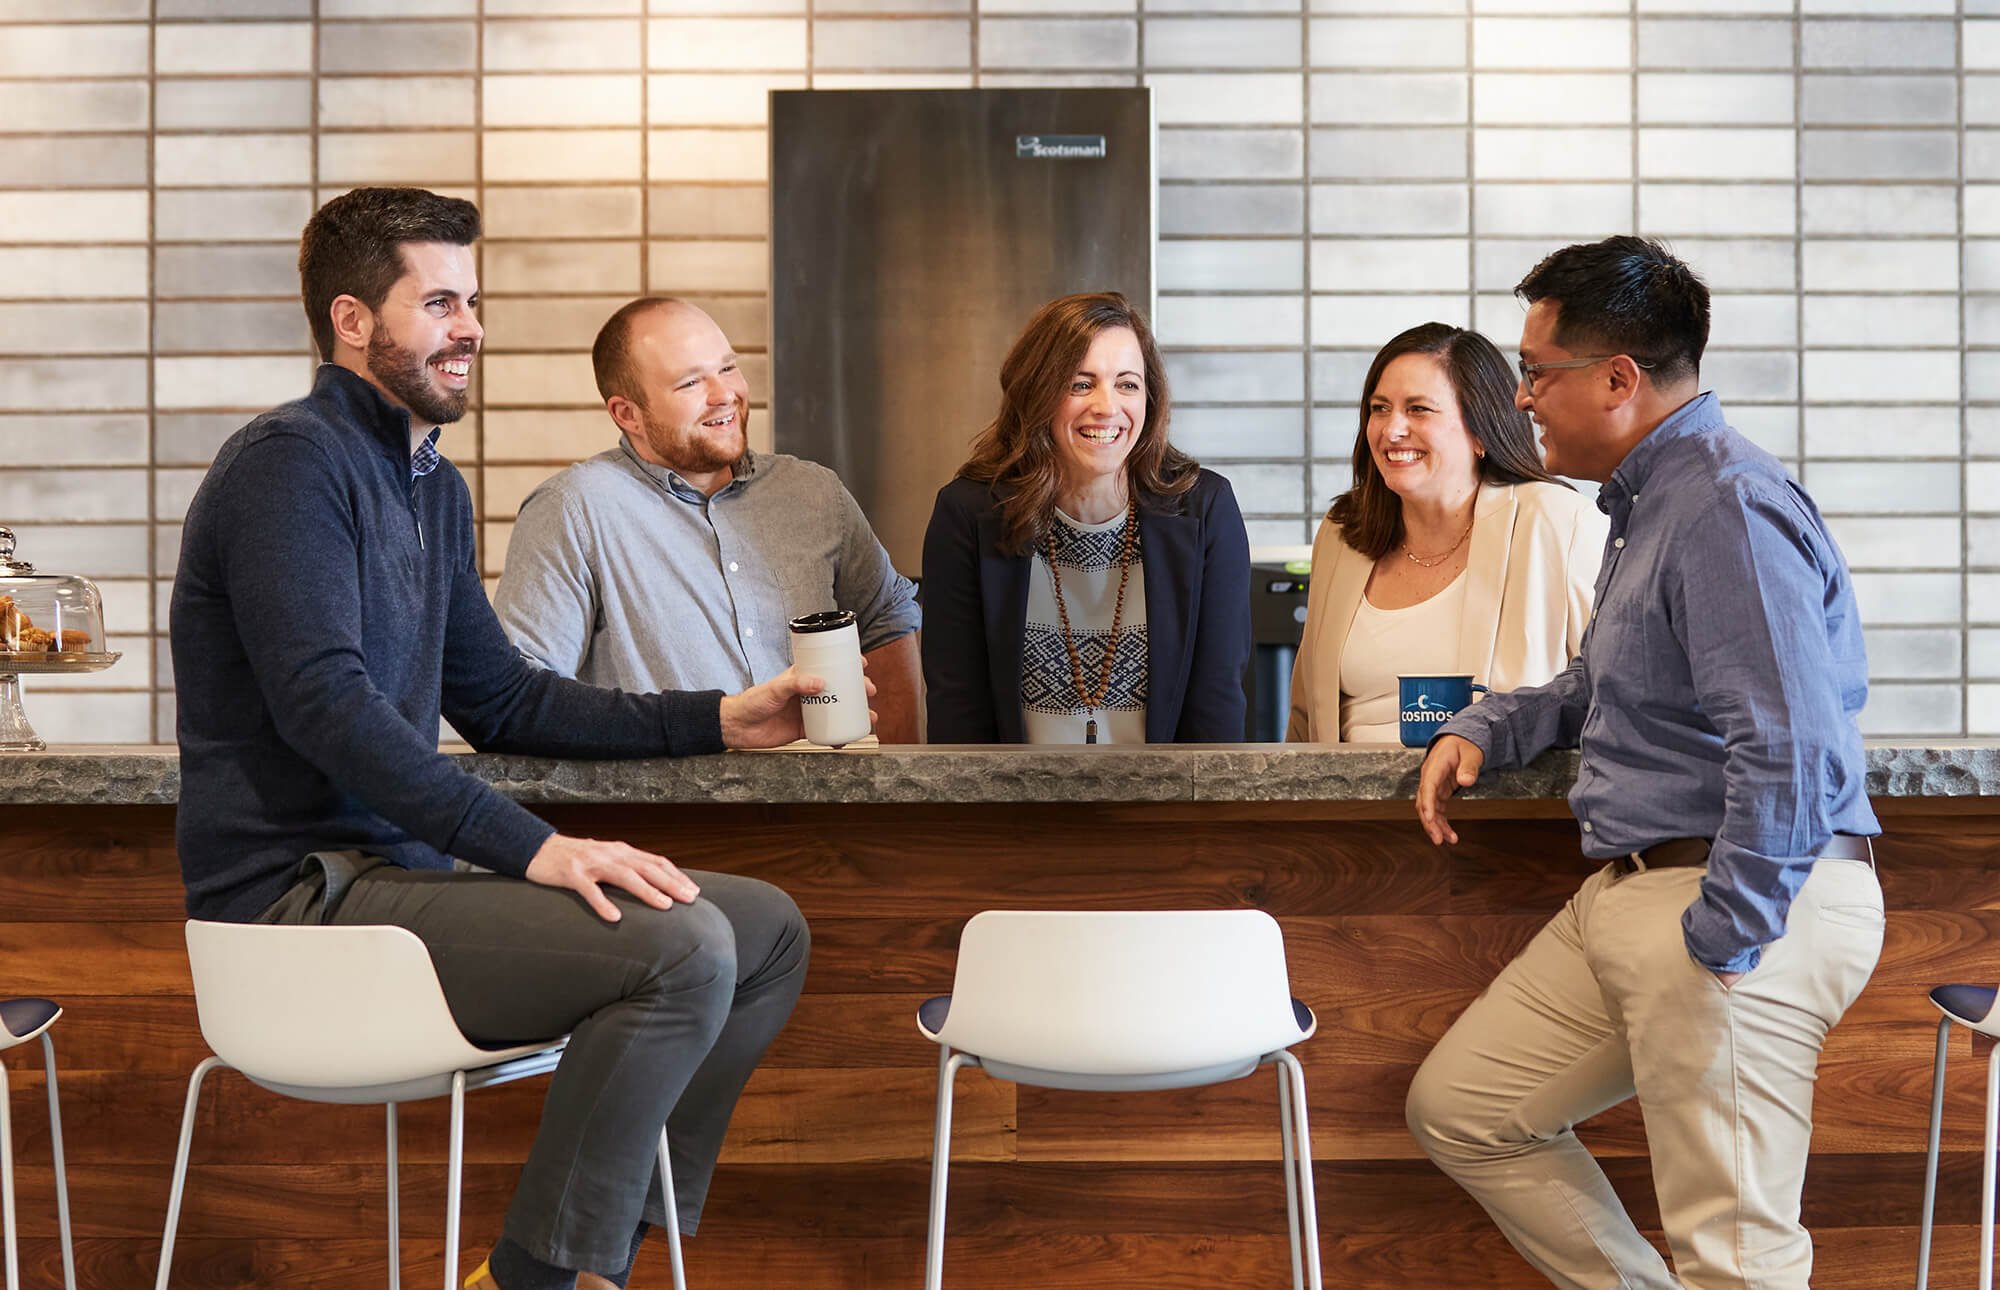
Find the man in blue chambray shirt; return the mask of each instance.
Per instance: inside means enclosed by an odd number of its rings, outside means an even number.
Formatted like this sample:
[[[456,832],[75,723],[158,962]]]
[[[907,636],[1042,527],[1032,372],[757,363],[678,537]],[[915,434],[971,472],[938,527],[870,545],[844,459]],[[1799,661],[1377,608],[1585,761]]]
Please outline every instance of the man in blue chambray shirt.
[[[1517,767],[1551,746],[1580,746],[1581,766],[1570,798],[1587,856],[1609,860],[1468,1009],[1426,1059],[1408,1094],[1408,1124],[1429,1156],[1480,1201],[1518,1251],[1560,1287],[1806,1290],[1813,1248],[1799,1217],[1816,1066],[1825,1035],[1866,984],[1881,948],[1884,915],[1868,837],[1880,832],[1865,793],[1862,741],[1855,719],[1867,696],[1861,628],[1846,565],[1812,501],[1775,459],[1730,429],[1715,395],[1698,391],[1698,364],[1708,336],[1709,292],[1689,267],[1652,241],[1617,237],[1551,254],[1516,289],[1526,303],[1517,403],[1537,421],[1551,470],[1596,481],[1612,527],[1580,656],[1546,686],[1490,696],[1441,728],[1423,765],[1417,810],[1433,842],[1456,842],[1443,801],[1486,767]],[[1570,1125],[1637,1094],[1644,1114],[1672,1273],[1631,1220]]]

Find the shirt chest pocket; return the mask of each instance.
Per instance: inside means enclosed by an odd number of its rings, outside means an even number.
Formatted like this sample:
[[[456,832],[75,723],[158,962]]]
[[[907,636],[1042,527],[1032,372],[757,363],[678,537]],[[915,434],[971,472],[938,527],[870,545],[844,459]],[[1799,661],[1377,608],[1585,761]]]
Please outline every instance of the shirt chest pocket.
[[[1643,675],[1656,613],[1652,572],[1644,568],[1644,556],[1621,545],[1614,549],[1599,577],[1585,651],[1594,687],[1617,684],[1620,679]]]

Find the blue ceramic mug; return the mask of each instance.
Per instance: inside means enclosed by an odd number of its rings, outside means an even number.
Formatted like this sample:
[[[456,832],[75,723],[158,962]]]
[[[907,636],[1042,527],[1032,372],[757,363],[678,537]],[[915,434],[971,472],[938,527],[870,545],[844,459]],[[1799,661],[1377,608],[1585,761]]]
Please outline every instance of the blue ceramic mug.
[[[1473,692],[1487,693],[1487,687],[1473,683],[1472,674],[1444,674],[1440,675],[1399,675],[1400,714],[1399,721],[1400,741],[1405,747],[1420,748],[1427,746],[1441,725],[1471,703]]]

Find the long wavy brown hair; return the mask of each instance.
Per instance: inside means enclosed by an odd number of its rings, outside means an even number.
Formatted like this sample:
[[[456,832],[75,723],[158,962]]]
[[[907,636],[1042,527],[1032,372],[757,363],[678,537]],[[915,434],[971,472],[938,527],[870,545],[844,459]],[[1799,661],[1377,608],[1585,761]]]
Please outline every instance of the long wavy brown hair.
[[[1105,329],[1123,327],[1135,333],[1142,351],[1147,402],[1143,425],[1124,467],[1129,488],[1145,509],[1177,510],[1179,497],[1196,483],[1197,463],[1169,444],[1170,398],[1164,365],[1145,316],[1118,293],[1085,293],[1062,297],[1038,309],[1010,350],[999,371],[1002,398],[998,415],[974,440],[970,457],[957,476],[989,483],[998,498],[1002,523],[1001,550],[1010,555],[1024,554],[1039,543],[1052,525],[1060,477],[1052,430],[1053,419],[1093,341]]]
[[[1327,517],[1350,548],[1371,559],[1380,559],[1404,539],[1402,503],[1383,478],[1368,442],[1369,403],[1386,367],[1396,358],[1416,352],[1436,359],[1453,386],[1464,426],[1483,452],[1477,464],[1481,483],[1510,484],[1538,481],[1570,486],[1547,471],[1536,449],[1530,418],[1513,404],[1517,376],[1495,345],[1480,333],[1433,321],[1404,331],[1382,346],[1368,370],[1360,403],[1359,428],[1353,451],[1352,487],[1334,499]]]

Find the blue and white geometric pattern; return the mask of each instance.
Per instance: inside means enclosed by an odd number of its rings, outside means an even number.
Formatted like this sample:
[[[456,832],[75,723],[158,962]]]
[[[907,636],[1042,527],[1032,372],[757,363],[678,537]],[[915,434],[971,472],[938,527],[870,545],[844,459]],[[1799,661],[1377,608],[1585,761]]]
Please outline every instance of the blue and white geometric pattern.
[[[1124,534],[1127,521],[1107,530],[1097,531],[1081,531],[1059,522],[1055,525],[1056,543],[1056,563],[1064,570],[1094,571],[1115,567],[1123,548]],[[1135,535],[1133,557],[1135,561],[1140,557],[1139,546],[1143,535]],[[1048,551],[1045,545],[1039,552],[1046,561]]]
[[[442,458],[435,447],[442,427],[433,427],[427,436],[413,448],[411,458],[412,482],[417,478],[426,476],[435,470]]]
[[[1072,668],[1059,627],[1028,623],[1023,642],[1023,706],[1028,710],[1056,715],[1075,713],[1079,708]],[[1145,706],[1148,693],[1147,630],[1145,625],[1121,627],[1106,696],[1097,707],[1105,711],[1137,711]],[[1108,631],[1072,632],[1087,689],[1096,689],[1110,636]]]

